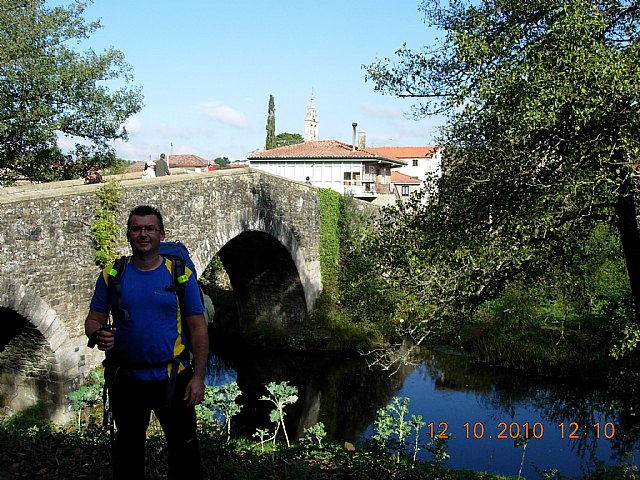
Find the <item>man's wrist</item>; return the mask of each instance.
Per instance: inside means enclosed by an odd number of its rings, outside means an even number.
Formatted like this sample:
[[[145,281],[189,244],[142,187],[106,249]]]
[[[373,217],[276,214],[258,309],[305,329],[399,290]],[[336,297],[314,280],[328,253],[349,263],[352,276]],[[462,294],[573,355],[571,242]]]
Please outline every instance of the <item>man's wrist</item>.
[[[97,338],[100,331],[100,327],[93,332],[93,333],[88,336],[89,340],[87,344],[88,347],[91,348],[95,347],[95,346],[97,342]]]

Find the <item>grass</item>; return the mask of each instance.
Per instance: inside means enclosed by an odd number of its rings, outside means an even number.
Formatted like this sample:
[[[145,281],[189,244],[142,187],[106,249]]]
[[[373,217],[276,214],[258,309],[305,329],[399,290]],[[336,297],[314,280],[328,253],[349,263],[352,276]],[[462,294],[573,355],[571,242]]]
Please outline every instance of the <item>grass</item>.
[[[261,450],[256,443],[243,440],[226,441],[226,436],[220,433],[199,436],[205,471],[210,480],[314,479],[321,480],[327,479],[416,480],[428,479],[437,480],[496,480],[506,478],[489,474],[467,471],[451,471],[439,468],[431,463],[397,463],[395,456],[367,450],[353,450],[335,445],[328,445],[321,448],[298,443],[289,447],[278,445],[276,449]],[[107,435],[102,428],[94,424],[79,431],[44,425],[25,430],[14,428],[0,428],[0,479],[71,479],[106,480],[111,478],[109,441]],[[157,428],[151,428],[147,444],[147,478],[151,480],[166,478],[166,446],[162,435]]]
[[[479,360],[489,364],[520,371],[536,376],[589,378],[596,372],[605,373],[612,360],[596,337],[578,330],[563,330],[552,327],[533,326],[517,329],[513,329],[499,323],[477,323],[464,329],[461,335],[461,344]]]

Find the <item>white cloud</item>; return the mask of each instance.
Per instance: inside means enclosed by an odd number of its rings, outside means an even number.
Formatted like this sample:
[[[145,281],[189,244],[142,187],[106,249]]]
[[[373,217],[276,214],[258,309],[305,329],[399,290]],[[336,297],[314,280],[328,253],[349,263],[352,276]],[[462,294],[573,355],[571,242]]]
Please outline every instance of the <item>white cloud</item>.
[[[227,125],[238,128],[245,128],[248,124],[246,117],[243,113],[229,106],[220,104],[213,102],[203,103],[202,107],[205,116],[213,119]]]
[[[140,132],[142,128],[142,124],[139,118],[140,117],[134,116],[130,116],[125,123],[125,127],[128,133],[130,134],[134,134]]]

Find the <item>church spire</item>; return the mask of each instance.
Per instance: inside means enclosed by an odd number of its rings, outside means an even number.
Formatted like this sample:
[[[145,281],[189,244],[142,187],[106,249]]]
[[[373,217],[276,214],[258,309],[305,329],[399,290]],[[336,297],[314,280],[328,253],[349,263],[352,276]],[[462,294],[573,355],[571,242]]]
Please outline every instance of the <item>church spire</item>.
[[[307,142],[318,141],[318,124],[315,106],[314,101],[313,93],[312,91],[310,102],[305,121],[305,136],[304,141]]]

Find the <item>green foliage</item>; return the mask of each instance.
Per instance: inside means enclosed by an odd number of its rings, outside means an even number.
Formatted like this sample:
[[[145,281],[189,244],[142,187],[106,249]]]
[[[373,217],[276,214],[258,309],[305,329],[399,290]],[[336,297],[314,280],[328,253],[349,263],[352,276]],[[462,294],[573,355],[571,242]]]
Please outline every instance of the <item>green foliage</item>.
[[[230,159],[229,161],[228,157],[218,157],[214,159],[214,163],[220,167],[225,167],[229,165],[230,163]]]
[[[111,140],[128,138],[124,124],[128,117],[138,112],[143,104],[140,89],[131,86],[130,67],[125,63],[122,53],[112,48],[100,53],[90,50],[82,54],[71,49],[68,45],[85,40],[100,27],[99,22],[86,22],[83,17],[90,0],[72,0],[68,6],[51,7],[42,0],[0,0],[0,9],[0,112],[0,181],[8,184],[18,178],[40,181],[74,178],[85,173],[89,166],[103,168],[114,163],[113,149],[107,144]],[[56,145],[58,133],[84,140],[89,146],[77,144],[74,152],[62,153]],[[113,92],[106,87],[112,82],[117,82],[122,86]]]
[[[413,459],[415,460],[417,453],[420,429],[426,424],[413,415],[411,421],[407,421],[409,398],[393,397],[390,403],[385,407],[378,410],[374,425],[375,432],[372,438],[377,441],[382,449],[387,450],[395,451],[396,457],[396,461],[400,463],[401,455],[406,449],[407,441],[413,427],[415,430],[415,438]]]
[[[340,258],[340,248],[339,225],[342,199],[341,195],[330,189],[321,188],[318,190],[321,220],[320,229],[320,253],[321,275],[323,286],[326,288],[338,283],[337,275]]]
[[[435,436],[431,439],[426,447],[427,451],[430,452],[434,459],[436,468],[441,468],[443,462],[450,458],[450,454],[447,452],[449,437],[437,435],[433,435]]]
[[[36,405],[23,410],[9,417],[0,420],[0,429],[10,432],[39,431],[43,431],[48,430],[52,427],[51,423],[47,420],[48,416],[47,409],[43,402],[39,401]]]
[[[372,325],[372,329],[388,335],[392,333],[388,327],[389,319],[393,317],[398,299],[394,290],[388,288],[379,268],[378,253],[375,243],[375,232],[376,212],[363,208],[353,196],[343,196],[339,221],[340,257],[338,276],[338,283],[340,291],[340,307],[351,321],[361,327],[367,324]]]
[[[95,210],[95,218],[91,225],[90,230],[93,237],[93,241],[95,250],[95,262],[101,269],[118,258],[120,245],[120,230],[117,221],[117,217],[120,203],[121,193],[121,189],[119,183],[112,180],[102,185],[96,192],[100,202],[100,206]]]
[[[265,150],[269,150],[276,147],[276,137],[275,130],[276,132],[275,121],[275,103],[273,95],[270,95],[269,102],[267,123],[266,128],[267,132],[265,146]]]
[[[231,436],[231,419],[240,412],[241,406],[236,403],[236,398],[243,394],[236,382],[232,382],[221,386],[205,386],[205,397],[202,403],[196,406],[196,415],[205,432],[211,430],[211,426],[216,424],[216,419],[223,418],[223,426],[226,427],[227,437],[228,442]]]
[[[126,173],[128,168],[136,162],[131,161],[120,158],[116,158],[115,163],[105,169],[104,172],[105,175],[117,175]]]
[[[636,169],[640,140],[640,41],[640,11],[624,1],[594,3],[587,0],[454,2],[423,1],[422,6],[428,23],[445,31],[439,46],[416,53],[404,47],[396,52],[396,59],[380,61],[368,66],[368,79],[374,81],[377,90],[416,98],[415,116],[437,113],[447,114],[447,124],[438,143],[444,147],[442,177],[433,180],[421,199],[387,213],[380,240],[385,278],[408,299],[394,315],[399,329],[418,343],[446,326],[458,326],[486,301],[497,297],[514,277],[525,284],[541,279],[554,283],[565,313],[578,312],[601,283],[596,270],[578,272],[585,251],[575,248],[597,233],[598,226],[615,226],[619,240],[618,261],[624,257],[631,296],[635,306],[635,323],[640,323],[640,241],[636,213],[638,187]]]
[[[284,132],[276,135],[276,140],[275,147],[279,147],[297,144],[304,142],[304,138],[300,134],[296,133],[288,133]]]
[[[85,379],[84,383],[79,389],[69,392],[65,397],[71,402],[73,411],[77,412],[77,427],[79,431],[82,426],[82,415],[86,408],[94,406],[99,401],[101,401],[104,382],[104,373],[102,369],[90,371],[88,379]]]
[[[271,381],[266,387],[270,395],[261,397],[260,400],[270,401],[275,405],[275,409],[270,412],[270,421],[275,424],[274,432],[272,438],[274,443],[281,425],[286,440],[287,446],[291,446],[285,426],[284,420],[285,416],[284,407],[289,404],[295,403],[298,399],[297,392],[297,388],[288,384],[288,381],[284,381],[277,384]]]
[[[310,444],[315,440],[320,448],[322,448],[322,441],[326,434],[323,422],[319,422],[309,427],[304,429],[304,437]]]

